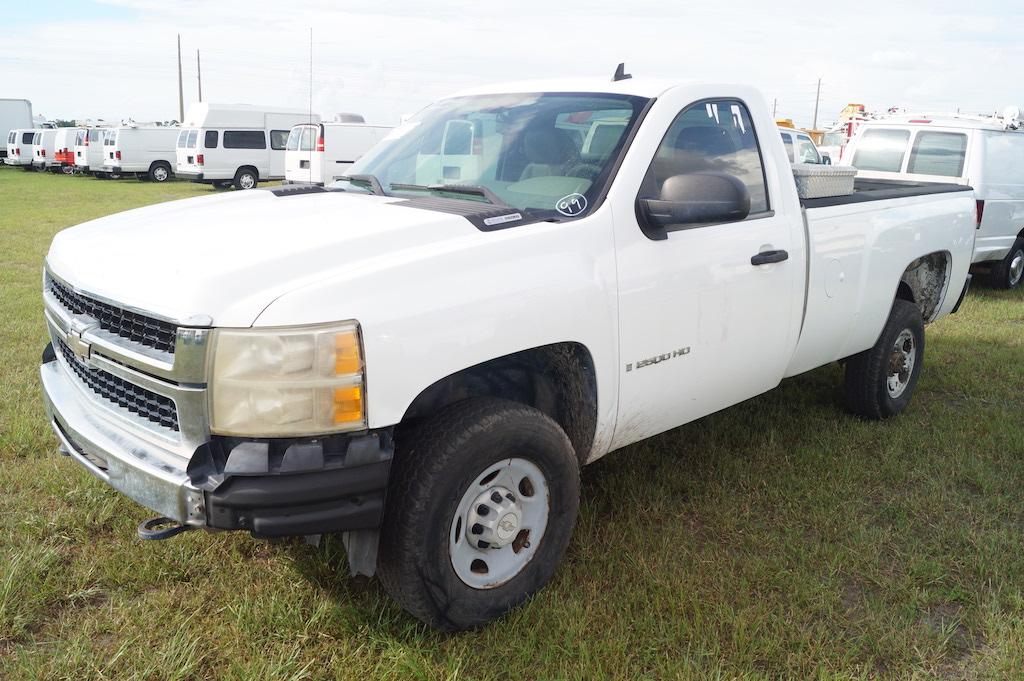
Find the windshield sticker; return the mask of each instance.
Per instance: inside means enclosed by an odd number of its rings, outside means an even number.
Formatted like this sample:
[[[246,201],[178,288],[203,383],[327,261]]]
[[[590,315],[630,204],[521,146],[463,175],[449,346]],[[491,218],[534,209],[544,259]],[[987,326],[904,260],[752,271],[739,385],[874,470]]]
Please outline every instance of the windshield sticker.
[[[494,217],[484,219],[483,222],[486,226],[492,226],[520,220],[522,219],[522,215],[519,212],[510,214]]]
[[[568,217],[574,217],[583,213],[587,207],[587,200],[585,196],[579,193],[573,193],[559,199],[554,206],[557,212]]]

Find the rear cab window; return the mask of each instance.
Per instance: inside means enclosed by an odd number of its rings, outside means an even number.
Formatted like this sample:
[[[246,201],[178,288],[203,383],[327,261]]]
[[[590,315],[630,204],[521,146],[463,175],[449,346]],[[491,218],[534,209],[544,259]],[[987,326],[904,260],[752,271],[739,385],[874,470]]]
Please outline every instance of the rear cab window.
[[[884,128],[874,128],[865,130],[858,143],[852,162],[852,166],[860,170],[899,173],[902,169],[903,161],[906,154],[910,135],[910,129]]]
[[[797,136],[798,147],[797,162],[807,164],[821,164],[822,160],[820,154],[810,138],[810,137],[802,135]]]
[[[794,143],[791,135],[787,133],[780,133],[786,152],[787,156],[791,163],[795,161],[796,157],[794,151]]]

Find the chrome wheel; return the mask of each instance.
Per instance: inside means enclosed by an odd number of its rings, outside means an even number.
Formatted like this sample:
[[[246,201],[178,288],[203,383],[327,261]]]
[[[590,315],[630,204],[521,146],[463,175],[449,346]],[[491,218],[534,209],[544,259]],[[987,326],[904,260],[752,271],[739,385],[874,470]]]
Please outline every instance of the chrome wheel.
[[[913,333],[910,329],[904,329],[897,337],[890,356],[887,381],[887,389],[890,397],[895,399],[900,397],[908,387],[913,371],[916,360],[917,349]]]
[[[153,179],[158,182],[162,182],[166,181],[169,177],[169,173],[168,169],[162,166],[159,166],[153,169]]]
[[[242,189],[252,189],[256,184],[256,180],[254,176],[247,173],[240,176],[239,180],[239,184]]]
[[[452,566],[461,581],[472,588],[487,589],[500,586],[519,574],[534,556],[547,526],[550,503],[547,481],[538,467],[526,459],[512,458],[494,463],[475,477],[458,504],[449,533],[449,553]]]
[[[1018,250],[1012,255],[1012,259],[1009,266],[1008,279],[1009,287],[1012,288],[1016,287],[1024,276],[1024,250]]]

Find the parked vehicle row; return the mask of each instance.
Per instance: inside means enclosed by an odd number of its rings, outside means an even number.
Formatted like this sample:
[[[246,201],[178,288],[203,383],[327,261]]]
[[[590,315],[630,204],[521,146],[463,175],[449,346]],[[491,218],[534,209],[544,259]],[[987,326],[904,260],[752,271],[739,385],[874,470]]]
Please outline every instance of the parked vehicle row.
[[[260,538],[342,532],[353,574],[379,574],[386,590],[409,612],[436,628],[461,629],[482,626],[522,603],[551,579],[569,544],[580,501],[579,468],[615,450],[766,392],[787,378],[836,361],[844,363],[844,406],[859,418],[884,419],[907,410],[925,364],[925,325],[956,311],[968,289],[979,217],[975,193],[954,175],[854,179],[849,169],[801,164],[799,190],[790,153],[763,97],[750,87],[666,83],[626,77],[621,66],[612,81],[576,80],[483,87],[441,100],[385,136],[335,183],[165,203],[91,221],[57,234],[45,259],[43,303],[50,340],[40,369],[47,416],[64,452],[95,475],[160,516],[140,525],[140,537],[160,540],[194,528],[247,531]],[[302,139],[329,128],[303,122],[293,151],[305,153]]]

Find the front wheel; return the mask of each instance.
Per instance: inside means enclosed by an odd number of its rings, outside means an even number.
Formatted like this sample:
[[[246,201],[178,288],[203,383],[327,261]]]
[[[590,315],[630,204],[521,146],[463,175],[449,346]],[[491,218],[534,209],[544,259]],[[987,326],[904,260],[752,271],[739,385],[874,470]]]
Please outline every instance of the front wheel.
[[[551,418],[531,407],[501,399],[479,398],[454,404],[419,428],[408,447],[401,446],[396,457],[382,531],[378,567],[383,586],[400,605],[417,618],[439,629],[460,630],[481,627],[523,603],[550,580],[568,545],[579,506],[579,473],[577,459],[566,434]]]
[[[1005,289],[1016,289],[1024,279],[1024,238],[1018,238],[1007,256],[993,266],[989,275],[989,280],[994,287]]]
[[[905,300],[896,299],[880,338],[873,347],[849,358],[846,363],[845,386],[845,403],[850,411],[864,418],[873,419],[887,418],[903,411],[909,402],[916,386],[923,363],[925,345],[923,317],[917,306]]]

